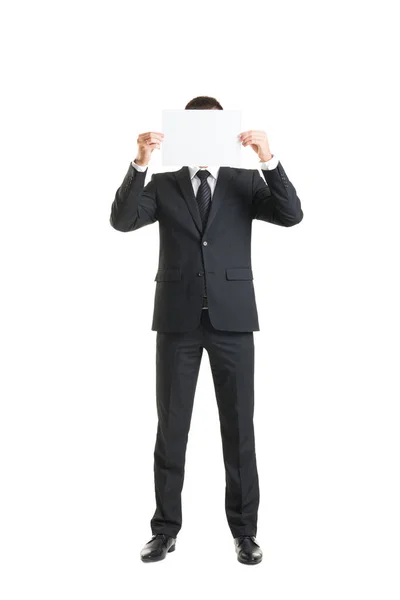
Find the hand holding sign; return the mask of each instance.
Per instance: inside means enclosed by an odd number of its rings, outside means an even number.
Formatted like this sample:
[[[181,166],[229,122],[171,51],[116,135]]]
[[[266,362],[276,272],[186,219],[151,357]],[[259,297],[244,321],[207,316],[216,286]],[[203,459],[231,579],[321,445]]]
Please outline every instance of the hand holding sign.
[[[164,137],[164,134],[159,132],[147,132],[139,135],[137,139],[138,149],[137,158],[135,159],[135,163],[142,166],[146,166],[149,162],[153,151],[155,148],[159,149]]]
[[[238,136],[243,146],[248,146],[249,144],[252,148],[258,155],[261,161],[267,161],[271,159],[272,155],[270,151],[269,144],[266,132],[258,130],[252,130],[243,132]]]

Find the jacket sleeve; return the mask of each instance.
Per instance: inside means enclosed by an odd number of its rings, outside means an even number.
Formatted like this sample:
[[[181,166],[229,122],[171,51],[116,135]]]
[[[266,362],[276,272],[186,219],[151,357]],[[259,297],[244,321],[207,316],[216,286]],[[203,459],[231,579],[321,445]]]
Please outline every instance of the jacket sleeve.
[[[277,167],[270,170],[262,170],[265,180],[261,176],[258,170],[253,171],[253,188],[252,208],[253,219],[263,220],[273,224],[288,227],[298,224],[303,218],[303,213],[300,200],[297,195],[296,190],[288,178],[280,162],[279,161]]]
[[[142,172],[135,169],[130,162],[128,170],[121,185],[118,189],[111,207],[111,213],[109,219],[111,226],[115,229],[122,232],[134,231],[146,225],[153,223],[158,220],[157,209],[157,197],[156,190],[155,175],[153,174],[150,181],[145,187],[144,184],[147,170]]]

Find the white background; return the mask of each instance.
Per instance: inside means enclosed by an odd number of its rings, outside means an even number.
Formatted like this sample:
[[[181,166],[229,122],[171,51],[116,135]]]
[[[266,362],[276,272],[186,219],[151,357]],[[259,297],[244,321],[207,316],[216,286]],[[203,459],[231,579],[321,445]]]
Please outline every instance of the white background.
[[[168,2],[5,2],[1,18],[2,72],[1,147],[1,350],[1,597],[8,600],[38,597],[43,600],[217,597],[288,599],[399,599],[399,299],[398,70],[398,29],[392,2],[248,2],[244,4]],[[215,96],[225,109],[242,108],[244,129],[263,129],[302,201],[304,221],[289,229],[255,221],[253,229],[253,272],[261,329],[256,334],[256,437],[261,496],[257,538],[264,552],[264,561],[252,569],[237,562],[224,511],[224,476],[217,410],[207,352],[203,355],[187,452],[182,527],[175,552],[159,564],[142,564],[138,552],[150,538],[150,519],[154,511],[153,452],[156,430],[155,385],[155,332],[150,331],[159,247],[157,223],[126,235],[112,229],[108,220],[113,197],[136,153],[137,134],[159,129],[162,108],[182,108],[196,95]],[[246,168],[258,167],[257,155],[248,147],[243,153]],[[160,151],[155,151],[148,174],[160,171]]]

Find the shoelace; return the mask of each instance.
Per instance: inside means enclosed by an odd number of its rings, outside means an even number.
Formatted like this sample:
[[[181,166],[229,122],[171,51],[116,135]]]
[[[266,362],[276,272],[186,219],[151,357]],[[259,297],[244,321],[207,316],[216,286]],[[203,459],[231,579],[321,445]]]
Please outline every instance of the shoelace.
[[[258,545],[255,541],[255,536],[243,535],[242,536],[238,536],[238,543],[241,544],[245,539],[249,539],[254,543],[257,545]]]
[[[168,536],[162,533],[157,533],[159,534],[154,534],[151,539],[148,543],[149,543],[155,539],[161,537],[166,545]]]

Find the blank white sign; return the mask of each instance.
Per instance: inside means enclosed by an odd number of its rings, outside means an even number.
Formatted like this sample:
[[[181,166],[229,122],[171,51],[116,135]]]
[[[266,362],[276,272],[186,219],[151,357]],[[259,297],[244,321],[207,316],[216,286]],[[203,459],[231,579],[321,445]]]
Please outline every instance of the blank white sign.
[[[238,137],[241,132],[241,110],[232,110],[182,109],[178,110],[162,110],[162,131],[164,138],[161,147],[162,165],[203,166],[211,165],[241,167],[241,150],[242,146]]]

